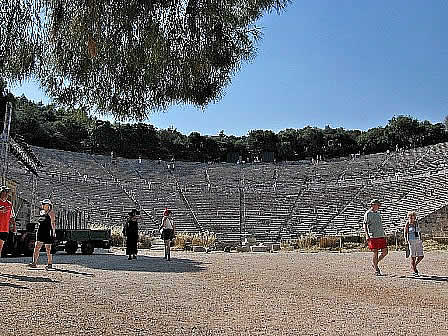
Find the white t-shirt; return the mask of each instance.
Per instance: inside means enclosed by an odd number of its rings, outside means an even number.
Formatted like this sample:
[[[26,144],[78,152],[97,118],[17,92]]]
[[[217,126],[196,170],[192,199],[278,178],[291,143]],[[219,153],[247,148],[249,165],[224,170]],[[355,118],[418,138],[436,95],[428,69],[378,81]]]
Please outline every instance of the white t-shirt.
[[[170,218],[166,217],[165,216],[162,220],[162,224],[165,223],[164,228],[167,229],[173,229],[172,223]]]

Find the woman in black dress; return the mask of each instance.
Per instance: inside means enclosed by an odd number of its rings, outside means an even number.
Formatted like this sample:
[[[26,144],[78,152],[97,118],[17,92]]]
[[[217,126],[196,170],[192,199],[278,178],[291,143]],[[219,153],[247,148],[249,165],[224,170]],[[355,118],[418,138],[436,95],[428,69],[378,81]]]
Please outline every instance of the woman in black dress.
[[[123,235],[127,237],[126,252],[129,260],[133,259],[137,259],[136,255],[137,255],[138,230],[138,217],[141,213],[135,209],[128,213],[129,218],[125,225],[123,229]]]
[[[41,205],[42,209],[38,220],[39,224],[38,229],[36,235],[36,239],[32,262],[28,265],[32,268],[36,268],[39,256],[40,248],[41,250],[42,245],[45,245],[48,261],[46,268],[47,270],[52,269],[53,260],[52,259],[51,248],[55,234],[55,215],[52,209],[52,203],[49,199],[45,199],[41,201]]]

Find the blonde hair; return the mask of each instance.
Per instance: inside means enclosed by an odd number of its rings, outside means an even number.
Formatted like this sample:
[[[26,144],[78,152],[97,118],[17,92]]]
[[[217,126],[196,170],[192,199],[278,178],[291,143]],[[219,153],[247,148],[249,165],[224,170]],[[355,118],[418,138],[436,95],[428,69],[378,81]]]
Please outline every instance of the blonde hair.
[[[417,217],[417,215],[416,211],[408,211],[407,217],[411,217],[412,216]]]

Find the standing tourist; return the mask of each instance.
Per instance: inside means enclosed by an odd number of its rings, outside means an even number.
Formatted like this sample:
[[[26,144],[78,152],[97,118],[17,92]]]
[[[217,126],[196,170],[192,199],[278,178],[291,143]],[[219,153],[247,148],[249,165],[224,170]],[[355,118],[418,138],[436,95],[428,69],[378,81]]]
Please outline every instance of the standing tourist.
[[[48,261],[47,264],[46,269],[49,270],[53,268],[53,260],[52,256],[51,251],[52,244],[55,236],[55,214],[52,208],[53,207],[52,203],[49,199],[45,199],[41,201],[41,210],[40,215],[38,221],[38,229],[36,235],[36,239],[32,262],[28,266],[32,268],[36,268],[37,266],[40,250],[43,245],[45,245],[46,252]]]
[[[411,260],[411,266],[414,276],[419,276],[417,265],[421,262],[424,257],[423,248],[420,229],[418,225],[416,212],[413,211],[408,212],[408,218],[404,230],[404,236],[405,240],[409,247],[409,253]]]
[[[3,248],[4,242],[7,241],[11,224],[13,224],[13,232],[17,231],[16,230],[16,226],[14,218],[14,213],[13,209],[12,204],[8,199],[8,194],[11,189],[6,186],[1,186],[0,189],[0,257]]]
[[[384,229],[382,223],[381,215],[378,211],[381,204],[379,200],[373,199],[370,203],[370,209],[365,212],[364,219],[364,228],[369,249],[373,252],[372,265],[375,271],[375,275],[380,276],[381,272],[378,266],[379,262],[388,254],[387,241]],[[377,255],[381,249],[381,253],[379,256]]]
[[[171,216],[172,212],[171,210],[165,209],[163,215],[161,227],[160,227],[162,239],[164,240],[165,248],[165,259],[170,262],[170,244],[172,239],[174,239],[175,231],[175,226],[174,222],[170,216]]]
[[[128,260],[137,259],[136,255],[137,255],[138,231],[138,217],[140,213],[137,209],[133,209],[132,211],[128,213],[129,217],[123,229],[123,233],[126,238],[126,253],[128,256]]]

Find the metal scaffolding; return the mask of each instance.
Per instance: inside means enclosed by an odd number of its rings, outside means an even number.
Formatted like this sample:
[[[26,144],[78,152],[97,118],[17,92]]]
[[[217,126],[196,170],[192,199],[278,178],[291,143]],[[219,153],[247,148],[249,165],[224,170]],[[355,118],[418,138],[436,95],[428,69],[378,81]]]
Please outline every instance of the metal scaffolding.
[[[1,184],[4,185],[6,184],[6,179],[8,168],[8,161],[9,143],[9,139],[10,129],[12,114],[12,102],[7,102],[6,106],[4,122],[3,130],[1,136],[1,151],[0,153],[2,161],[1,170],[2,170],[1,179],[2,179]]]

